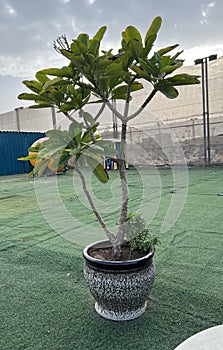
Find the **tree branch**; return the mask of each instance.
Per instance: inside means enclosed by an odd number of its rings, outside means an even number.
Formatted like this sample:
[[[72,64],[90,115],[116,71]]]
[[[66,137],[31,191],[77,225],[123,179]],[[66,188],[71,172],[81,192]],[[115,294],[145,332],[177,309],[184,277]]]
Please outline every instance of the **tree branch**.
[[[75,119],[70,116],[69,113],[65,112],[62,113],[71,121],[74,122]]]
[[[149,95],[144,102],[136,112],[130,115],[127,119],[127,121],[128,121],[135,118],[137,116],[138,116],[149,103],[155,95],[156,94],[158,90],[155,87]]]
[[[112,104],[108,99],[106,99],[106,103],[109,108],[117,117],[119,119],[122,121],[123,121],[123,115],[119,112],[118,111]]]
[[[97,120],[103,112],[105,108],[106,104],[106,102],[103,102],[103,103],[97,114],[94,119],[95,123]]]
[[[92,209],[94,214],[99,222],[101,226],[104,230],[108,238],[111,242],[114,242],[115,238],[115,237],[108,228],[104,221],[103,220],[96,207],[90,193],[87,188],[86,182],[83,174],[80,169],[76,166],[75,165],[75,169],[76,171],[80,177],[82,183],[82,187],[85,194],[87,198],[91,208]]]
[[[126,95],[126,100],[124,112],[124,122],[122,122],[121,143],[121,161],[119,161],[119,172],[121,181],[122,195],[122,206],[119,223],[119,231],[121,236],[121,240],[125,239],[124,238],[124,231],[123,226],[127,218],[128,204],[128,188],[126,176],[125,166],[126,144],[127,121],[128,118],[129,106],[131,90],[132,85],[135,79],[135,77],[129,82]]]
[[[130,100],[131,88],[132,84],[135,79],[134,77],[129,83],[127,88],[126,99],[125,103],[124,116],[124,121],[127,121],[128,114],[129,110],[129,104]]]
[[[124,231],[124,225],[126,221],[128,212],[128,199],[129,201],[128,194],[128,188],[126,176],[125,165],[125,153],[126,135],[127,127],[126,123],[122,123],[121,144],[121,159],[119,159],[119,173],[121,182],[122,200],[122,205],[119,222],[119,232],[116,238],[116,245],[120,245],[123,241],[125,232]]]

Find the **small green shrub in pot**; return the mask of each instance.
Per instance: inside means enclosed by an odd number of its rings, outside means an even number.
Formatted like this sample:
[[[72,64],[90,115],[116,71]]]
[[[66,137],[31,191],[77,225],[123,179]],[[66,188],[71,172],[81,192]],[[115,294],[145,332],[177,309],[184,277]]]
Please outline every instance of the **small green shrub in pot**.
[[[130,245],[130,259],[131,257],[131,253],[136,250],[138,250],[142,252],[146,252],[151,248],[155,251],[157,245],[161,244],[159,237],[155,235],[151,234],[150,230],[147,226],[145,221],[140,214],[134,214],[130,213],[127,217],[125,225],[124,224],[124,229],[126,233],[125,236]]]

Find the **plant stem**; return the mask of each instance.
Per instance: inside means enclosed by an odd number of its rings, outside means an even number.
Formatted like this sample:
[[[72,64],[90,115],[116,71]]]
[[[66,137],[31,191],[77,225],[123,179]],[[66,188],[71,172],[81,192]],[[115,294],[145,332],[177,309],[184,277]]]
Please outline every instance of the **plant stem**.
[[[76,120],[70,116],[69,113],[66,112],[66,113],[63,114],[71,121],[73,122]]]
[[[122,206],[120,218],[119,223],[119,231],[120,229],[121,238],[124,239],[124,233],[123,226],[125,222],[127,217],[128,205],[128,188],[126,176],[126,170],[125,168],[126,164],[125,160],[126,152],[126,141],[127,125],[127,121],[129,109],[130,96],[131,92],[131,88],[132,84],[135,79],[134,77],[130,82],[129,82],[126,96],[126,100],[124,112],[124,121],[122,122],[121,141],[121,160],[119,164],[119,172],[121,181],[122,195]]]
[[[122,121],[123,121],[123,115],[119,112],[118,111],[112,104],[107,98],[106,103],[109,108],[116,116],[116,117]]]
[[[158,90],[155,87],[149,95],[144,102],[136,112],[130,115],[127,119],[127,121],[128,121],[135,118],[135,117],[139,115],[152,99],[154,97]]]
[[[98,211],[95,205],[90,193],[87,188],[86,182],[83,174],[80,169],[76,166],[75,165],[75,169],[78,174],[80,177],[82,183],[82,187],[85,194],[87,198],[92,210],[96,217],[98,221],[104,230],[107,236],[111,243],[112,243],[115,241],[115,237],[108,228]]]
[[[128,188],[126,176],[125,162],[126,142],[126,133],[127,125],[124,123],[122,123],[122,127],[121,146],[121,158],[119,164],[119,173],[121,182],[122,194],[122,206],[119,224],[120,228],[124,223],[125,222],[127,217],[128,201]]]
[[[100,116],[104,110],[105,106],[106,106],[106,102],[103,102],[102,105],[94,119],[95,123]]]
[[[134,78],[129,82],[127,91],[126,98],[124,113],[122,120],[121,143],[120,157],[119,166],[119,174],[121,182],[122,200],[122,205],[118,229],[118,233],[116,237],[116,243],[113,249],[113,253],[115,260],[119,260],[122,258],[121,245],[123,242],[125,233],[124,229],[124,225],[126,221],[128,212],[128,187],[126,175],[126,167],[125,169],[126,164],[125,160],[126,150],[126,141],[127,123],[127,119],[129,111],[129,104],[130,100],[131,88]]]

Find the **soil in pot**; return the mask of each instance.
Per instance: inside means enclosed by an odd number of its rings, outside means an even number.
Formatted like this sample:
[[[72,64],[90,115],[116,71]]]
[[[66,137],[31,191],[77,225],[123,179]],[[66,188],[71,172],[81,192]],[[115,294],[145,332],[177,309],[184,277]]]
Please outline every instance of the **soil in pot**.
[[[92,257],[96,259],[107,261],[113,261],[112,248],[111,246],[107,247],[93,247],[88,250],[88,254]],[[132,251],[131,251],[129,243],[128,244],[127,242],[122,245],[122,260],[124,261],[133,260],[141,258],[146,255],[147,252],[146,252],[136,249]]]

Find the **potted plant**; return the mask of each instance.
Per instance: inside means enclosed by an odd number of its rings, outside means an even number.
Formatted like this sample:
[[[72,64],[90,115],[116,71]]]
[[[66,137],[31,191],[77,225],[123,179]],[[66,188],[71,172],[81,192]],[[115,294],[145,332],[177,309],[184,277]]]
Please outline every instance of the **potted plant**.
[[[158,238],[151,235],[142,216],[128,213],[128,187],[125,164],[126,144],[126,135],[128,122],[139,115],[159,91],[171,100],[179,95],[176,86],[198,84],[198,76],[183,74],[171,74],[183,65],[183,60],[178,58],[182,51],[169,55],[178,45],[168,46],[151,54],[151,50],[155,41],[162,22],[161,17],[156,17],[152,22],[143,41],[141,35],[135,27],[129,25],[122,33],[121,47],[117,54],[113,54],[112,50],[99,52],[100,44],[107,27],[101,27],[91,40],[87,34],[81,34],[69,44],[64,35],[54,41],[54,47],[58,53],[68,58],[69,64],[61,68],[49,68],[36,72],[36,80],[22,81],[33,93],[23,93],[18,96],[19,99],[36,101],[30,108],[55,107],[67,117],[71,123],[68,130],[50,130],[46,133],[48,138],[38,150],[34,148],[29,151],[38,152],[37,157],[42,160],[37,164],[33,171],[40,176],[48,164],[54,160],[55,168],[67,163],[71,157],[75,157],[74,169],[80,177],[83,189],[94,215],[105,232],[107,240],[94,243],[84,249],[85,267],[85,276],[91,292],[96,300],[95,307],[97,312],[103,317],[114,320],[127,320],[135,318],[143,314],[146,308],[146,301],[154,279],[154,267],[153,258],[155,245],[159,243]],[[112,232],[97,209],[82,170],[81,166],[87,164],[101,183],[108,182],[108,174],[103,164],[104,156],[111,157],[117,164],[121,183],[122,199],[120,215],[117,225],[117,233]],[[109,140],[103,140],[96,134],[100,118],[106,105],[121,122],[120,155],[118,159]],[[130,113],[130,105],[134,99],[134,92],[143,89],[143,81],[151,83],[151,90],[140,107],[134,113]],[[93,116],[85,110],[85,106],[96,102],[99,106],[98,113]],[[120,112],[111,101],[124,99],[124,111]],[[21,158],[26,160],[36,156]]]

